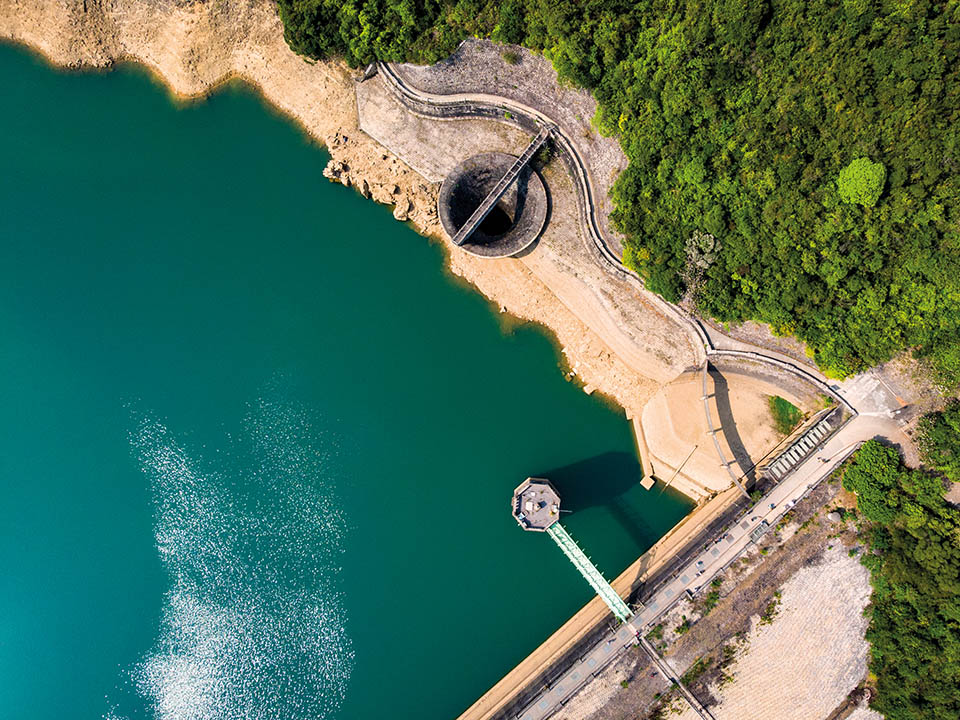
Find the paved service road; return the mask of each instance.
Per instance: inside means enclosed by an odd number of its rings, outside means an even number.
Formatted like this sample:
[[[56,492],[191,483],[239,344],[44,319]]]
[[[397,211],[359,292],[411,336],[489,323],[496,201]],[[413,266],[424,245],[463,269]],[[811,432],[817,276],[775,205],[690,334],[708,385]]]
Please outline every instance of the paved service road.
[[[809,381],[827,393],[836,393],[858,414],[774,488],[737,525],[718,538],[653,595],[632,621],[605,639],[518,714],[519,720],[542,720],[550,715],[597,671],[585,659],[590,658],[606,663],[631,643],[626,637],[633,629],[639,634],[687,591],[697,589],[737,557],[752,541],[751,534],[766,521],[768,529],[774,526],[796,501],[825,477],[863,441],[877,436],[907,444],[896,419],[905,406],[878,373],[871,371],[828,387],[817,369],[802,368],[780,353],[734,340],[713,327],[709,335],[681,309],[646,289],[641,279],[624,266],[618,254],[611,250],[597,222],[593,181],[573,139],[558,125],[554,136],[570,161],[575,183],[583,199],[582,218],[588,234],[608,269],[631,279],[637,291],[695,335],[694,346],[702,344],[705,356],[745,354],[759,361],[773,363]],[[390,65],[380,64],[381,73],[403,104],[413,110],[403,98],[420,106],[419,112],[436,117],[485,116],[503,118],[506,111],[528,118],[530,126],[557,124],[539,110],[500,97],[483,94],[438,95],[415,88],[403,80]],[[503,690],[494,698],[483,697],[461,717],[487,717],[502,708],[506,700]],[[584,669],[592,670],[590,677],[582,675]]]
[[[673,579],[647,600],[632,621],[632,625],[641,633],[668,609],[688,590],[695,592],[744,552],[754,540],[754,533],[772,530],[786,512],[813,487],[828,475],[857,447],[862,428],[856,426],[860,418],[856,417],[827,440],[822,450],[813,453],[787,477],[779,483],[756,504],[753,509],[723,535],[717,538],[705,549],[677,572]]]
[[[520,720],[540,720],[550,715],[582,686],[625,649],[636,644],[636,636],[632,625],[626,624],[620,626],[615,633],[611,633],[582,657],[572,664],[560,679],[547,688],[522,711],[519,716]]]
[[[753,541],[752,534],[766,522],[767,532],[774,527],[786,512],[811,489],[828,476],[854,451],[865,438],[890,434],[896,424],[886,417],[868,414],[855,417],[829,438],[819,451],[815,452],[769,492],[737,524],[715,540],[674,575],[672,580],[658,589],[639,610],[631,622],[610,633],[575,663],[559,679],[530,702],[517,716],[521,720],[543,720],[551,715],[582,686],[623,650],[636,644],[650,626],[684,595],[686,590],[695,591],[742,554]]]

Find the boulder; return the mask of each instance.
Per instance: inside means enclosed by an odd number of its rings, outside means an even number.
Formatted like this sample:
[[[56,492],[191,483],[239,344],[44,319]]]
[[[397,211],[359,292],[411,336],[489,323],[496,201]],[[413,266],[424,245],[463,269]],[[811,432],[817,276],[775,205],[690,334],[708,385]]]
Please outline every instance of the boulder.
[[[409,213],[412,208],[412,204],[408,198],[403,197],[398,200],[393,212],[393,217],[399,221],[405,221],[409,219]]]

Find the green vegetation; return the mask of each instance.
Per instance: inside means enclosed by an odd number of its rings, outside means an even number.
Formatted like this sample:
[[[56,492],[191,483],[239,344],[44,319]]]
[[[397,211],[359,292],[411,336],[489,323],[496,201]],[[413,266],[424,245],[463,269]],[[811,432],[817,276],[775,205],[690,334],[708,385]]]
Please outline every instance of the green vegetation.
[[[703,605],[703,615],[705,616],[718,604],[720,597],[720,591],[714,590],[706,594]]]
[[[909,347],[930,361],[945,383],[960,382],[960,102],[960,5],[933,1],[823,0],[583,0],[278,0],[287,40],[295,51],[314,57],[341,55],[354,66],[378,59],[432,62],[448,55],[469,34],[524,45],[549,57],[562,79],[593,90],[599,106],[595,123],[602,133],[617,136],[630,162],[613,187],[614,220],[627,237],[623,260],[646,278],[649,288],[674,301],[689,293],[701,311],[724,322],[757,319],[808,342],[821,366],[838,376],[855,372]]]
[[[655,626],[654,626],[646,636],[646,639],[652,643],[655,643],[663,638],[663,625],[659,623]]]
[[[783,435],[788,435],[799,424],[803,417],[802,412],[795,406],[785,399],[779,396],[772,396],[768,398],[768,405],[776,428],[779,433]]]
[[[859,204],[866,207],[871,207],[875,205],[882,192],[886,177],[886,171],[883,165],[879,163],[872,163],[868,158],[860,158],[853,161],[840,172],[837,182],[839,198],[844,202]]]
[[[922,419],[920,425],[921,439],[920,443],[924,461],[941,472],[951,481],[960,483],[960,401],[954,400],[943,412],[931,414]]]
[[[691,622],[686,616],[682,616],[682,621],[674,630],[677,635],[681,635],[688,631],[691,626]]]
[[[905,467],[896,451],[871,440],[859,450],[853,463],[844,472],[843,487],[856,493],[860,513],[866,520],[865,529],[870,548],[861,561],[870,569],[873,591],[867,637],[871,644],[870,670],[877,678],[877,692],[870,704],[889,720],[947,720],[960,716],[960,584],[960,512],[945,502],[942,478],[930,473]],[[940,427],[941,417],[926,422],[927,431]],[[946,472],[949,464],[934,468]],[[953,435],[954,451],[960,447]]]
[[[720,678],[717,685],[721,689],[735,681],[735,677],[730,670],[737,658],[737,649],[744,644],[745,638],[742,632],[738,632],[734,643],[724,645],[719,664],[720,674]]]
[[[768,604],[760,616],[760,625],[764,625],[771,624],[778,614],[780,609],[782,592],[778,590],[774,592],[774,597]]]
[[[695,681],[709,668],[712,663],[712,657],[699,657],[681,678],[681,682],[685,685],[689,685]]]
[[[551,162],[555,153],[555,148],[552,142],[548,140],[537,152],[532,162],[533,165],[538,168],[543,168]]]

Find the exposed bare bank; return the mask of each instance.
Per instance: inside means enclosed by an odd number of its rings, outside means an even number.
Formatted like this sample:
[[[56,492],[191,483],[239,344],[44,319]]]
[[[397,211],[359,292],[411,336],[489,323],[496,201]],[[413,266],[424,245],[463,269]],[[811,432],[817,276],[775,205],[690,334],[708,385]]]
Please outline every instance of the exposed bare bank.
[[[56,65],[72,68],[104,68],[121,61],[135,61],[149,67],[179,97],[201,97],[228,79],[239,77],[257,86],[269,103],[298,121],[309,134],[327,146],[333,158],[327,174],[379,202],[395,205],[395,216],[410,221],[421,234],[442,238],[435,211],[436,187],[358,128],[354,72],[339,62],[310,63],[287,48],[273,2],[263,0],[0,0],[0,37],[34,47]],[[584,317],[603,314],[594,297],[572,293],[568,281],[549,268],[536,273],[537,264],[511,260],[491,262],[464,254],[447,243],[452,271],[468,280],[504,311],[546,325],[555,333],[571,368],[590,392],[595,389],[615,399],[634,418],[656,390],[665,369],[615,350],[622,342],[609,319]]]

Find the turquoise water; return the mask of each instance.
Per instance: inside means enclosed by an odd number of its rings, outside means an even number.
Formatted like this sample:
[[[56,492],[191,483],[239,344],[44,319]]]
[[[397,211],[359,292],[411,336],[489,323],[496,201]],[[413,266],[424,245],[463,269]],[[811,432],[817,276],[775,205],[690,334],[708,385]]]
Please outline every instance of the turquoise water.
[[[620,413],[563,380],[556,349],[542,332],[526,325],[507,332],[485,300],[445,275],[442,250],[391,219],[390,212],[321,177],[327,155],[242,86],[229,86],[206,102],[177,107],[143,72],[127,68],[105,75],[56,73],[19,49],[0,47],[0,80],[6,103],[0,119],[0,387],[0,707],[6,719],[453,718],[590,598],[589,588],[546,537],[521,532],[508,514],[510,492],[527,474],[552,476],[572,511],[564,523],[608,576],[614,576],[691,508],[675,494],[642,491],[629,426]]]

